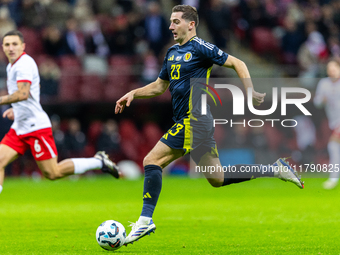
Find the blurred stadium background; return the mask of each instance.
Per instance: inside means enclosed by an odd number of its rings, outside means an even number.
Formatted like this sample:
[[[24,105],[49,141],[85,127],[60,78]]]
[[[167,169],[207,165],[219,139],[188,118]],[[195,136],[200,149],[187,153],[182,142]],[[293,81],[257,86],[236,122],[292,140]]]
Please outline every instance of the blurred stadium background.
[[[174,43],[168,25],[172,6],[176,4],[190,4],[198,9],[200,17],[198,36],[246,62],[252,77],[312,79],[302,85],[314,94],[317,78],[326,77],[325,65],[330,58],[340,58],[339,30],[340,26],[340,2],[328,0],[177,0],[170,1],[125,0],[0,0],[0,32],[1,38],[8,30],[17,29],[24,34],[27,53],[35,59],[39,67],[41,78],[41,103],[51,118],[60,159],[68,157],[90,157],[98,150],[106,150],[115,161],[129,160],[136,163],[142,172],[142,160],[146,154],[173,123],[169,91],[155,99],[134,101],[133,105],[121,115],[114,115],[115,101],[128,91],[154,81],[157,77],[167,48]],[[301,117],[302,128],[252,128],[230,128],[218,127],[215,134],[222,157],[232,159],[247,155],[249,162],[271,163],[279,156],[292,156],[291,163],[328,163],[327,144],[330,133],[324,111],[317,110],[310,101],[306,106],[314,114],[310,117]],[[39,171],[31,155],[25,155],[6,168],[6,176],[40,176]],[[174,174],[188,174],[189,158],[183,158],[171,165],[167,171]],[[6,70],[7,60],[1,50],[0,57],[0,95],[6,94]],[[234,71],[215,67],[211,77],[235,77]],[[12,122],[0,117],[0,139],[7,132]],[[267,91],[268,87],[256,85],[258,91]],[[3,113],[9,106],[0,106]]]

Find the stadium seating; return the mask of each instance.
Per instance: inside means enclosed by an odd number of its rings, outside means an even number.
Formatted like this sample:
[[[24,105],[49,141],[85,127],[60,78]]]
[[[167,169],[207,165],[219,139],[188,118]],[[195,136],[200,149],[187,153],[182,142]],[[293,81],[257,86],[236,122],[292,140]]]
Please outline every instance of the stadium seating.
[[[62,73],[59,86],[59,100],[63,102],[64,101],[78,101],[79,99],[79,91],[80,75],[78,72],[70,70],[62,70]]]
[[[66,55],[65,56],[61,56],[59,59],[59,64],[62,69],[73,70],[81,70],[81,68],[82,68],[79,60],[76,56]]]
[[[278,54],[280,51],[279,43],[278,41],[273,35],[272,31],[268,28],[261,27],[257,27],[253,29],[252,34],[252,40],[251,44],[252,48],[255,52],[259,54],[270,53]]]
[[[103,96],[103,87],[101,78],[97,75],[82,74],[81,79],[80,92],[79,90],[81,100],[86,102],[93,101],[98,101],[102,100]]]

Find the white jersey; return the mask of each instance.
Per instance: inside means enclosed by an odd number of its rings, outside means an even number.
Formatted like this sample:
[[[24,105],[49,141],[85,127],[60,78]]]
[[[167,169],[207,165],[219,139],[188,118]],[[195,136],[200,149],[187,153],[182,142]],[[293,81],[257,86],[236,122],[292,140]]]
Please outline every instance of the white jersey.
[[[40,104],[40,79],[37,65],[33,59],[24,52],[13,64],[8,64],[6,69],[7,73],[7,83],[8,93],[11,94],[18,90],[17,83],[20,82],[27,82],[31,83],[29,95],[29,99],[20,102],[12,103],[14,114],[14,122],[11,128],[15,130],[17,135],[27,134],[40,129],[51,127],[51,123],[49,117],[42,108]]]
[[[325,110],[328,118],[329,126],[332,130],[339,126],[340,126],[340,79],[334,82],[329,78],[324,78],[319,81],[316,91],[314,99],[314,104],[318,107],[322,106],[325,102]]]

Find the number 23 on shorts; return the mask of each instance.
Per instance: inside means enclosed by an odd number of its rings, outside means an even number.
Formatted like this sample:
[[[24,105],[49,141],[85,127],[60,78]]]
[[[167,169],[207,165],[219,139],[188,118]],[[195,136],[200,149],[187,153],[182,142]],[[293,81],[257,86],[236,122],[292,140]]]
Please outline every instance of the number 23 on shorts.
[[[185,126],[179,123],[175,123],[172,127],[172,128],[169,129],[167,133],[162,136],[164,137],[162,138],[167,139],[169,133],[172,137],[173,136],[177,135],[180,131]]]

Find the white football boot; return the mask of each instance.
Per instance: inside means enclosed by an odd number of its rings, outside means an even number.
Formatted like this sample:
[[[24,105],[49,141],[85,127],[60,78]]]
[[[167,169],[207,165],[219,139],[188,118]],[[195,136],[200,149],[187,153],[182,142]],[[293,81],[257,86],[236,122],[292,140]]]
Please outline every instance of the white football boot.
[[[304,187],[304,183],[297,174],[297,172],[290,166],[288,162],[285,161],[285,159],[280,158],[273,164],[274,170],[274,176],[286,182],[291,182],[298,186],[301,189],[305,188]]]
[[[323,188],[328,190],[333,189],[338,185],[338,180],[329,179],[323,183]]]
[[[136,241],[143,237],[147,235],[150,235],[151,232],[155,232],[156,227],[152,219],[150,219],[149,222],[145,222],[145,224],[142,224],[138,223],[138,220],[136,223],[132,223],[129,225],[133,228],[132,229],[128,236],[126,237],[124,245],[131,244],[135,241]]]

